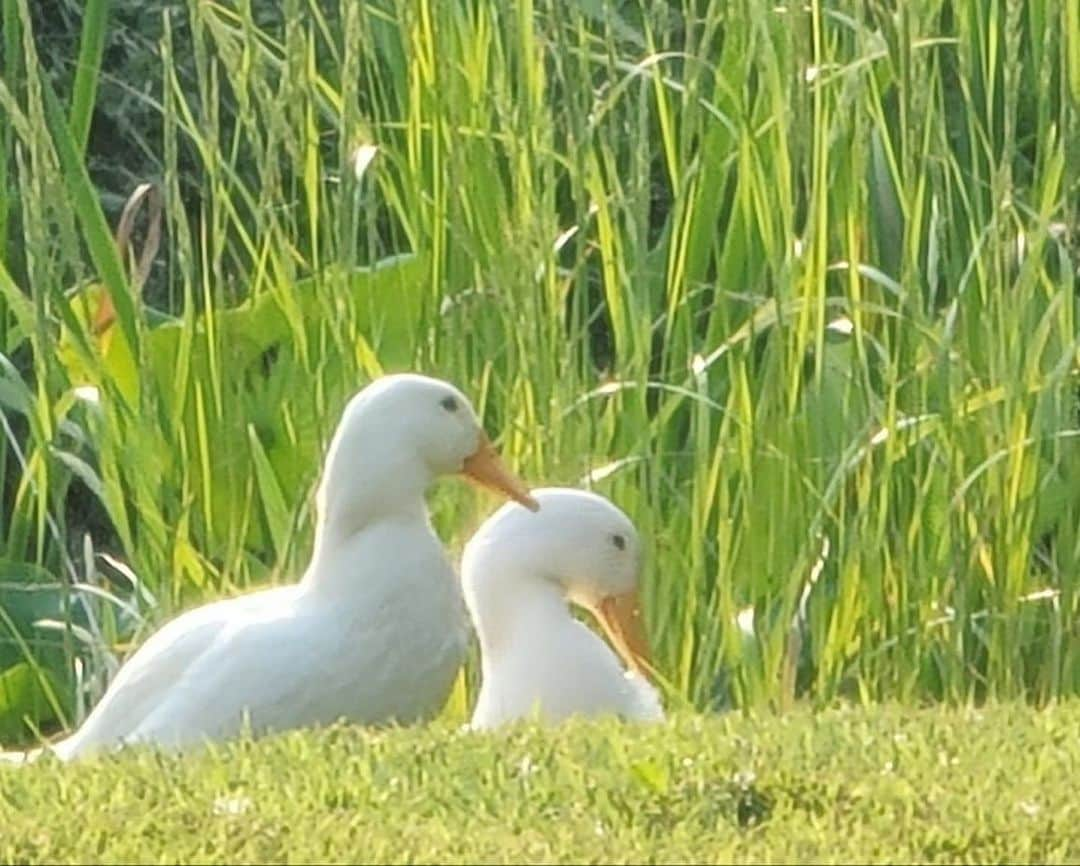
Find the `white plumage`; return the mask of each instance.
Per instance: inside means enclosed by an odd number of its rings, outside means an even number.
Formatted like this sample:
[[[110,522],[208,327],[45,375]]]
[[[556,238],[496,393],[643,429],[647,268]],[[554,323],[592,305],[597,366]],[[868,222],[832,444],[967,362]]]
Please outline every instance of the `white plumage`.
[[[482,684],[471,722],[473,728],[491,728],[527,716],[554,723],[573,715],[615,714],[632,720],[662,720],[664,715],[658,694],[643,675],[648,665],[648,648],[641,625],[636,593],[640,566],[639,542],[634,526],[624,513],[601,496],[578,490],[552,488],[532,491],[541,508],[536,515],[508,502],[485,523],[468,543],[461,568],[465,599],[480,641],[482,656]],[[628,672],[604,640],[572,616],[567,603],[571,600],[593,611],[631,667]]]
[[[503,467],[464,395],[444,382],[413,374],[381,378],[355,396],[346,408],[327,455],[318,496],[319,521],[310,565],[298,584],[264,590],[195,608],[165,625],[129,658],[78,731],[49,748],[66,761],[105,748],[143,741],[172,749],[235,736],[248,724],[254,734],[331,723],[342,718],[358,723],[415,722],[441,710],[464,657],[468,626],[455,573],[429,521],[423,493],[437,477],[458,472],[536,508],[522,484]]]

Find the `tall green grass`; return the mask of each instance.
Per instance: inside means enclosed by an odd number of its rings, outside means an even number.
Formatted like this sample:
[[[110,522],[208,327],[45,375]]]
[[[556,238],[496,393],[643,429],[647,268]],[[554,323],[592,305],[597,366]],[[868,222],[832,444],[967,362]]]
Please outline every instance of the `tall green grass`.
[[[295,579],[309,552],[319,458],[347,395],[384,370],[417,369],[453,380],[472,395],[511,463],[534,483],[590,485],[615,498],[636,520],[651,549],[645,585],[649,625],[670,696],[700,708],[790,703],[796,697],[963,701],[991,696],[1050,701],[1080,687],[1076,618],[1080,543],[1076,291],[1080,220],[1080,22],[1071,3],[938,0],[772,4],[694,0],[666,3],[284,2],[281,25],[263,25],[253,0],[195,1],[162,22],[159,171],[164,217],[153,300],[140,291],[132,256],[120,255],[82,159],[93,80],[80,74],[70,100],[41,74],[26,0],[3,0],[2,183],[16,194],[0,208],[8,252],[0,277],[6,320],[2,387],[6,423],[3,600],[9,717],[75,717],[99,692],[117,650],[180,607],[270,581]],[[455,551],[494,503],[448,481],[432,497],[436,525]],[[83,35],[83,72],[98,63],[108,3],[97,3]],[[99,514],[92,533],[71,507],[92,499]]]

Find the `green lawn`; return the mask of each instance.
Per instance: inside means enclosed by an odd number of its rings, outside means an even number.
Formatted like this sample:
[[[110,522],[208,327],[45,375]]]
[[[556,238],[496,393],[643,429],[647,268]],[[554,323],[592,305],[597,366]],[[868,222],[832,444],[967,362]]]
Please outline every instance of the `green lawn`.
[[[552,731],[526,726],[501,735],[477,735],[446,725],[378,733],[343,727],[317,733],[298,733],[180,759],[145,753],[63,767],[51,762],[0,771],[0,862],[19,862],[778,862],[1076,862],[1080,857],[1080,802],[1074,790],[1080,759],[1080,702],[1040,711],[1009,703],[981,709],[850,708],[776,715],[678,716],[670,725],[645,727],[574,723]]]

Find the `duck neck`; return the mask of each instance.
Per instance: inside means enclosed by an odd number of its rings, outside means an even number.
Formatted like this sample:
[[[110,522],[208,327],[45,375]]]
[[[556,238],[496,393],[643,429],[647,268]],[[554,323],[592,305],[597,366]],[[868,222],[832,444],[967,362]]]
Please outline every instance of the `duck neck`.
[[[318,521],[316,527],[312,560],[304,583],[318,583],[323,577],[337,571],[343,555],[348,559],[350,542],[381,522],[411,523],[430,528],[424,493],[434,480],[433,472],[412,454],[402,454],[396,443],[386,443],[376,439],[358,455],[341,453],[341,449],[331,448],[317,496]]]
[[[474,621],[482,653],[482,666],[486,669],[511,646],[539,646],[557,632],[560,623],[570,617],[563,590],[555,580],[508,566],[505,562],[484,562],[482,557],[469,563],[463,575],[467,602]]]

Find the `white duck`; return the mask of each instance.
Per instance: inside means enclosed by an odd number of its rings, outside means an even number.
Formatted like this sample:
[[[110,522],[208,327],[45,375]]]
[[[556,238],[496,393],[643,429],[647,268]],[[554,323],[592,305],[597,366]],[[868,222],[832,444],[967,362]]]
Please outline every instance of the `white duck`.
[[[464,596],[480,641],[482,681],[471,724],[474,729],[492,728],[512,720],[535,716],[542,721],[556,722],[572,715],[614,714],[633,720],[662,720],[664,715],[658,695],[644,676],[650,665],[648,645],[641,622],[637,590],[641,560],[639,541],[634,525],[622,511],[600,495],[574,489],[552,488],[531,491],[541,508],[536,514],[509,502],[488,519],[466,545],[462,565]],[[630,667],[627,672],[604,641],[570,614],[568,599],[589,610],[596,616]]]
[[[171,749],[237,735],[247,723],[254,734],[333,722],[342,718],[358,723],[407,723],[431,716],[442,708],[465,655],[467,623],[455,574],[430,523],[423,494],[437,477],[457,472],[536,508],[525,486],[505,468],[463,393],[446,383],[416,374],[386,376],[360,391],[347,405],[329,448],[317,496],[318,519],[311,562],[299,583],[216,602],[184,613],[154,634],[124,665],[77,733],[48,747],[63,760],[126,743],[148,742]]]

